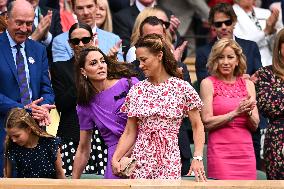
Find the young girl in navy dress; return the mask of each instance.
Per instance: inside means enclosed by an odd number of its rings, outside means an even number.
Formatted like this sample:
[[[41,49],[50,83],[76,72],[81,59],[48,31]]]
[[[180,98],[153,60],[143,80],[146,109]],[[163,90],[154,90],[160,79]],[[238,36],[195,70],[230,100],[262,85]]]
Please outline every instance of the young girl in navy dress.
[[[64,172],[62,168],[62,162],[60,153],[59,148],[60,140],[50,135],[41,129],[40,129],[38,125],[28,112],[26,110],[19,108],[14,108],[7,114],[6,125],[7,136],[6,141],[5,170],[5,177],[28,178],[65,178]]]

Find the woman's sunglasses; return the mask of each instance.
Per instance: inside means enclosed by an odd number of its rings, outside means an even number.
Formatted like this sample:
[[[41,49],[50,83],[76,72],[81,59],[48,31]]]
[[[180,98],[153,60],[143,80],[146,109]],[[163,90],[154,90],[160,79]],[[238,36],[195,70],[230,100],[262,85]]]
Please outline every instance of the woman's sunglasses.
[[[165,26],[165,29],[168,29],[170,25],[170,22],[165,21],[161,19],[158,20]]]
[[[79,44],[81,40],[83,44],[88,44],[92,39],[92,37],[84,37],[80,39],[79,38],[75,38],[69,39],[69,42],[74,45],[79,45]]]
[[[222,27],[223,23],[227,26],[231,26],[232,24],[232,20],[224,20],[226,21],[215,22],[213,23],[216,28],[218,28]]]

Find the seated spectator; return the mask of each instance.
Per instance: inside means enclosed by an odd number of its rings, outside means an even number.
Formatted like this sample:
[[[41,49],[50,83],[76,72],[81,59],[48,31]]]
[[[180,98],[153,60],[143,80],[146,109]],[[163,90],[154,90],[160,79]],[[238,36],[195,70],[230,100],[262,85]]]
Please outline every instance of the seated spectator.
[[[237,16],[237,22],[235,26],[234,33],[236,36],[245,39],[255,41],[258,45],[261,55],[262,65],[264,66],[271,65],[272,61],[272,52],[270,49],[270,45],[273,41],[274,35],[277,30],[283,27],[282,23],[279,19],[279,9],[272,9],[272,11],[267,9],[259,8],[254,6],[254,1],[240,0],[235,0],[235,5],[234,3],[233,8]]]
[[[79,22],[85,23],[89,25],[92,29],[95,36],[93,45],[98,46],[105,54],[118,56],[117,57],[119,61],[124,61],[121,49],[121,42],[120,38],[116,35],[112,33],[99,29],[96,25],[95,14],[96,16],[96,0],[73,0],[72,3],[73,10]],[[73,52],[68,42],[68,32],[64,32],[64,33],[55,38],[52,45],[53,60],[54,62],[59,61],[65,61],[71,59],[73,56]]]
[[[62,31],[65,32],[69,30],[72,25],[76,22],[77,22],[77,20],[76,16],[73,12],[71,0],[60,0],[60,16],[62,28]]]
[[[232,39],[228,39],[224,38],[219,40],[212,48],[207,65],[209,72],[211,76],[208,77],[201,82],[201,88],[200,92],[201,98],[204,103],[201,113],[202,120],[206,129],[209,131],[208,136],[207,155],[208,177],[225,180],[237,180],[256,179],[256,162],[251,132],[257,129],[259,121],[258,111],[256,105],[256,96],[253,82],[242,77],[246,69],[246,59],[240,46]]]
[[[154,0],[135,0],[135,3],[131,6],[123,9],[119,11],[113,15],[113,32],[118,35],[119,35],[122,40],[123,49],[122,50],[125,56],[127,52],[130,47],[130,39],[135,21],[139,13],[145,9],[146,8],[157,6],[157,2]],[[172,14],[172,13],[166,9],[162,8],[166,13],[169,19]]]
[[[97,0],[96,20],[96,23],[97,27],[103,30],[110,32],[112,32],[113,29],[112,24],[112,18],[108,2],[107,0]]]

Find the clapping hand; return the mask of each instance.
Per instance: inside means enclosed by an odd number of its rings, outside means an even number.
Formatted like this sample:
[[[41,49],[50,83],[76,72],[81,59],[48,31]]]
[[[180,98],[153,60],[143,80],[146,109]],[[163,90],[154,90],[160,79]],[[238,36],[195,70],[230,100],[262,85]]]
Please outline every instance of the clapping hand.
[[[32,117],[36,120],[38,121],[40,126],[45,126],[50,125],[51,121],[49,112],[50,110],[55,108],[55,105],[45,104],[41,105],[37,105],[43,101],[43,99],[42,97],[38,99],[25,106],[25,108],[27,108],[31,109],[32,113]]]
[[[251,99],[251,96],[247,96],[247,97],[241,100],[239,104],[239,105],[236,110],[238,114],[247,113],[248,113],[253,110],[256,105],[256,101]]]

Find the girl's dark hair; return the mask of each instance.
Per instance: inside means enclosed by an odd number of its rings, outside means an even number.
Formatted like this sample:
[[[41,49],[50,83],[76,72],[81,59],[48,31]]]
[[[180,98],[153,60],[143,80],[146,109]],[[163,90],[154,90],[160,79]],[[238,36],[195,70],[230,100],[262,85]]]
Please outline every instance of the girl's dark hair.
[[[76,23],[75,23],[70,27],[68,35],[69,39],[71,39],[71,35],[74,30],[80,28],[82,28],[88,31],[91,37],[92,36],[93,36],[92,28],[87,24],[80,22]]]
[[[76,80],[77,94],[78,98],[77,100],[79,105],[87,105],[90,101],[92,97],[98,93],[98,92],[93,86],[89,80],[89,79],[84,77],[81,72],[81,68],[84,68],[86,63],[86,58],[88,54],[92,51],[97,51],[102,54],[103,57],[107,64],[107,79],[119,79],[124,77],[126,78],[130,78],[137,75],[135,71],[134,70],[134,65],[123,62],[119,62],[115,59],[109,57],[104,54],[99,48],[91,46],[91,47],[84,48],[80,53],[79,58],[76,64]]]
[[[25,129],[26,128],[31,128],[32,132],[36,135],[40,137],[54,137],[40,128],[38,124],[26,110],[21,108],[12,108],[8,113],[5,122],[5,127],[6,129],[15,128]],[[7,134],[5,144],[6,150],[6,152],[11,143],[11,139]]]
[[[136,48],[143,47],[147,48],[150,52],[156,55],[157,54],[161,52],[163,52],[162,63],[167,73],[171,76],[182,78],[182,73],[180,73],[177,71],[178,65],[177,67],[177,62],[174,57],[174,56],[166,42],[161,35],[155,34],[150,34],[143,37],[139,38],[135,46]]]

